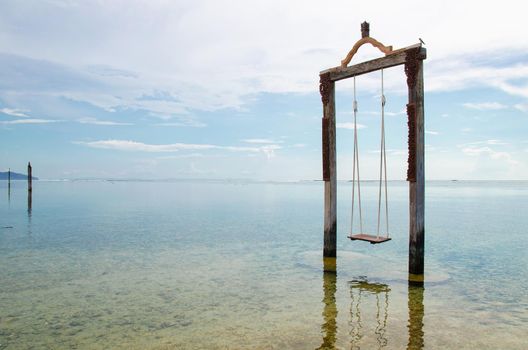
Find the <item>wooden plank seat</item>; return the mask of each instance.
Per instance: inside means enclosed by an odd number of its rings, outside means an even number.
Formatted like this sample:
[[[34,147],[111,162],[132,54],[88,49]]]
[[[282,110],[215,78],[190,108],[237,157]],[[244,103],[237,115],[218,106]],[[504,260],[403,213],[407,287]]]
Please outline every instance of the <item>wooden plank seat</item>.
[[[365,234],[354,234],[356,235],[351,235],[347,237],[352,240],[357,240],[369,242],[372,244],[377,244],[386,242],[391,240],[391,238],[390,237],[380,236]]]

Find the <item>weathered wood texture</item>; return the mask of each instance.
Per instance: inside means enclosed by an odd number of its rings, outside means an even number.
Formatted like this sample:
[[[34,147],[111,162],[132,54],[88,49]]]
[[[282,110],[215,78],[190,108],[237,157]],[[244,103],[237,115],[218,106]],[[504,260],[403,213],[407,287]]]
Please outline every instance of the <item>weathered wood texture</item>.
[[[28,181],[28,191],[32,191],[32,167],[29,161],[28,163],[27,177]]]
[[[322,152],[323,170],[322,168],[323,174],[323,181],[330,181],[330,173],[329,144],[329,130],[330,124],[329,119],[322,117]]]
[[[368,37],[364,37],[357,42],[356,43],[347,55],[341,62],[341,67],[345,68],[350,62],[361,46],[368,43],[377,48],[384,54],[389,55],[392,51],[392,46],[385,46],[380,42],[373,38],[366,36]]]
[[[11,184],[11,172],[9,167],[8,172],[8,200],[10,200]]]
[[[32,191],[28,191],[28,196],[27,201],[28,199],[28,204],[27,209],[29,217],[31,217],[32,211]]]
[[[391,240],[391,237],[373,235],[365,234],[359,233],[361,234],[357,234],[348,236],[349,239],[354,240],[359,240],[369,242],[372,244],[376,244],[386,242]]]
[[[408,79],[409,96],[409,105],[414,105],[414,140],[412,140],[414,148],[414,159],[410,159],[414,164],[414,181],[409,181],[409,202],[410,216],[409,239],[409,273],[419,275],[424,274],[424,244],[425,240],[424,223],[425,176],[424,161],[425,142],[424,137],[424,98],[423,75],[423,60],[419,58],[413,63],[415,71],[407,73],[408,78],[414,73],[414,79]]]
[[[364,62],[348,67],[335,67],[320,72],[320,76],[327,73],[332,81],[337,81],[355,76],[357,76],[382,69],[388,68],[404,64],[407,58],[407,52],[418,48],[422,59],[426,59],[426,50],[420,46],[422,44],[415,44],[415,45],[392,51],[392,53],[384,57]]]
[[[325,122],[323,121],[325,132],[323,136],[323,167],[325,199],[324,204],[324,238],[323,257],[336,257],[336,230],[337,232],[336,221],[337,189],[336,158],[336,132],[335,109],[335,83],[330,81],[325,81],[322,76],[321,83],[321,93],[323,101],[323,109]]]

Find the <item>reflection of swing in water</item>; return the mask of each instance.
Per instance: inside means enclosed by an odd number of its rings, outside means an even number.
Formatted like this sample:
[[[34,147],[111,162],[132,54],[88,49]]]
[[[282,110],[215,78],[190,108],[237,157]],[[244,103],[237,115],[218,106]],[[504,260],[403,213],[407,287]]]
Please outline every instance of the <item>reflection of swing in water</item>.
[[[376,299],[376,327],[374,331],[379,349],[387,347],[388,341],[386,334],[388,322],[389,294],[391,290],[388,285],[380,283],[370,283],[364,278],[348,282],[351,301],[350,310],[349,330],[351,349],[360,349],[362,337],[367,333],[363,325],[368,323],[368,317],[371,313],[361,314],[361,302],[364,306],[368,302],[369,296],[374,295]],[[329,349],[335,349],[337,340],[337,319],[338,311],[336,303],[337,277],[335,270],[335,260],[324,259],[326,270],[323,274],[323,300],[324,306],[322,314],[324,321],[321,327],[323,342],[316,350]],[[424,346],[423,320],[424,316],[424,286],[408,283],[408,337],[407,350],[422,350]],[[398,347],[393,341],[390,347]]]
[[[336,283],[337,276],[335,272],[325,272],[323,275],[323,285],[324,297],[323,302],[325,306],[322,314],[324,319],[324,322],[321,327],[323,334],[323,341],[321,345],[317,350],[331,349],[335,348],[337,329],[336,319],[337,317],[337,310],[335,293],[337,288]]]
[[[362,323],[360,307],[364,294],[368,298],[369,295],[375,295],[376,299],[376,327],[375,332],[379,350],[387,345],[388,341],[385,335],[388,315],[389,297],[390,289],[388,285],[379,283],[370,283],[363,279],[359,280],[349,281],[351,301],[350,312],[351,317],[349,324],[351,328],[350,332],[351,338],[351,349],[360,349],[359,344],[363,336],[361,331],[362,327]],[[382,305],[380,301],[380,294],[385,298]]]

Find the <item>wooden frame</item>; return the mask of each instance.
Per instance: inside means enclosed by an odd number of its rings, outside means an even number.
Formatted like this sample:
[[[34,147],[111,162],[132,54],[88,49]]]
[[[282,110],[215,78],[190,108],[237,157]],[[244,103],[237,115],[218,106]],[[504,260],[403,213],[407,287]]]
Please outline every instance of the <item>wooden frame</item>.
[[[369,25],[366,21],[362,25],[362,39],[357,42],[343,61],[341,66],[328,69],[320,72],[320,91],[323,103],[322,142],[324,192],[324,238],[323,257],[328,258],[336,258],[336,234],[337,230],[336,215],[337,199],[336,144],[335,97],[335,82],[344,79],[404,64],[408,88],[408,97],[407,112],[409,133],[408,134],[408,160],[407,181],[409,181],[409,212],[410,216],[409,235],[409,280],[416,281],[423,281],[424,263],[424,198],[425,194],[424,159],[424,101],[423,62],[426,58],[426,50],[421,44],[417,44],[393,51],[391,46],[385,46],[376,40],[369,37]],[[361,45],[371,43],[386,55],[384,57],[360,63],[346,67]]]

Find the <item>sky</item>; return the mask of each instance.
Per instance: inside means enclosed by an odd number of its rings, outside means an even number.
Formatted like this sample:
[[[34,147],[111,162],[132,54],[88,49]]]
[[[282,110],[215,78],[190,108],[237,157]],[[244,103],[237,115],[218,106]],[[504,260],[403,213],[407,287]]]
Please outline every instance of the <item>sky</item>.
[[[426,149],[426,178],[431,180],[454,179],[483,180],[528,180],[528,46],[526,22],[527,4],[521,1],[386,1],[360,2],[353,1],[203,0],[143,1],[5,0],[0,3],[0,171],[25,172],[28,160],[32,162],[34,175],[46,179],[109,178],[130,179],[205,178],[289,181],[321,179],[321,127],[322,105],[318,87],[320,70],[338,66],[360,36],[360,22],[370,21],[372,37],[397,49],[424,40],[428,58],[424,62]],[[384,82],[388,179],[405,180],[407,155],[406,78],[401,66],[384,71]],[[358,133],[362,179],[377,179],[379,167],[381,75],[377,72],[356,78]],[[336,84],[338,179],[352,178],[353,128],[353,86],[350,79]],[[380,57],[381,53],[370,46],[363,46],[350,64]]]

